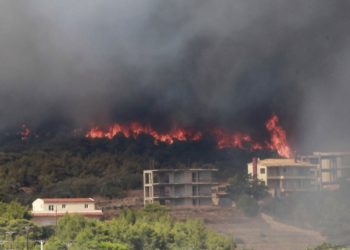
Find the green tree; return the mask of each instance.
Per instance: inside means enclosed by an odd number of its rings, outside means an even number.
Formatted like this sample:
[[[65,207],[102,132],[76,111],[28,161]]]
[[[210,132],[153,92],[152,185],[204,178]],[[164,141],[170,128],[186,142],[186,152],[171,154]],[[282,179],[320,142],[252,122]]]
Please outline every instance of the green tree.
[[[238,198],[243,195],[249,195],[256,199],[257,200],[259,200],[267,196],[268,196],[267,188],[265,184],[261,181],[253,178],[251,175],[247,175],[243,174],[244,175],[236,175],[230,178],[229,178],[228,182],[229,184],[228,191],[231,197],[236,202]]]
[[[245,194],[243,194],[238,198],[236,203],[238,208],[242,209],[245,215],[252,217],[257,215],[259,211],[259,206],[256,200],[250,196]]]
[[[140,249],[149,250],[185,249],[202,250],[226,250],[233,249],[234,245],[232,241],[207,229],[204,225],[202,221],[196,220],[177,221],[170,217],[166,207],[155,204],[147,207],[139,211],[131,210],[124,210],[118,218],[110,221],[100,221],[77,216],[66,216],[59,220],[58,226],[54,235],[48,240],[46,249],[67,249],[68,247],[72,250],[85,249],[97,250],[102,249],[115,249],[122,250],[127,249],[136,250]]]

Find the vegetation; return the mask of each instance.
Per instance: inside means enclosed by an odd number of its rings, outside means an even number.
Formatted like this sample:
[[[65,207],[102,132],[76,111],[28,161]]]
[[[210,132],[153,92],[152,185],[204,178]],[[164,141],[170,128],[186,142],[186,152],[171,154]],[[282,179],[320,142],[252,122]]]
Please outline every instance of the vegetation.
[[[170,217],[166,207],[158,205],[151,205],[142,210],[137,211],[131,210],[124,210],[119,217],[110,221],[102,221],[86,218],[79,216],[66,216],[59,220],[56,228],[42,228],[34,225],[27,219],[29,218],[25,208],[15,202],[8,204],[0,203],[0,229],[3,243],[0,245],[0,249],[25,249],[26,243],[32,249],[39,249],[38,243],[35,244],[35,240],[42,239],[48,239],[45,244],[45,249],[50,250],[80,249],[95,250],[121,250],[138,249],[151,250],[162,249],[227,250],[234,249],[235,246],[233,241],[210,230],[205,227],[202,221],[196,220],[192,220],[178,221]]]
[[[246,215],[252,217],[257,215],[259,211],[259,206],[256,200],[250,196],[248,195],[241,195],[236,202],[237,207],[241,209],[245,214]]]
[[[325,235],[329,237],[332,241],[349,244],[350,226],[350,215],[349,211],[350,203],[350,181],[343,181],[340,186],[339,190],[333,191],[321,190],[323,191],[291,195],[284,199],[275,199],[265,207],[265,210],[281,220],[295,224],[302,227],[315,229],[320,231]]]
[[[43,227],[39,227],[34,224],[30,221],[30,216],[27,211],[27,208],[23,206],[16,202],[12,202],[7,204],[0,202],[0,241],[3,244],[0,244],[0,249],[24,249],[28,241],[28,246],[33,247],[34,243],[31,239],[40,239],[49,237],[50,233],[50,229]]]
[[[322,245],[318,246],[317,247],[312,249],[310,248],[307,249],[309,250],[349,250],[350,248],[342,247],[343,246],[338,246],[327,243],[323,243]]]
[[[200,250],[211,249],[228,249],[233,249],[234,244],[228,239],[213,232],[213,231],[206,229],[201,221],[196,220],[176,221],[171,218],[166,211],[166,208],[158,205],[154,205],[141,211],[125,210],[120,217],[111,221],[102,222],[77,216],[66,216],[60,220],[54,236],[47,241],[46,249],[66,249],[67,245],[70,245],[69,249],[97,249],[121,249],[148,249],[152,250],[159,249],[196,249]]]
[[[214,142],[209,139],[195,142],[176,142],[172,145],[161,143],[155,145],[152,138],[145,135],[140,137],[136,140],[131,138],[127,139],[121,136],[109,140],[103,139],[90,140],[76,137],[44,139],[37,138],[22,142],[4,144],[0,153],[0,201],[10,201],[15,199],[25,204],[29,204],[35,198],[39,196],[46,197],[70,197],[100,195],[108,197],[120,197],[124,195],[125,190],[142,187],[142,170],[152,167],[163,168],[216,167],[220,169],[219,174],[225,177],[246,171],[246,162],[251,159],[253,153],[240,150],[218,150]],[[267,154],[271,152],[260,152]]]
[[[243,195],[247,195],[252,197],[256,200],[260,200],[266,197],[268,194],[267,188],[265,184],[261,181],[257,179],[254,179],[251,175],[243,174],[237,174],[231,178],[230,177],[228,181],[229,183],[228,192],[229,192],[232,199],[236,201],[239,197]]]
[[[268,195],[267,188],[264,183],[256,179],[252,178],[252,176],[244,174],[238,174],[228,180],[229,184],[228,191],[231,197],[236,203],[237,207],[241,209],[247,216],[254,216],[258,214],[259,210],[259,206],[257,201],[263,199]]]

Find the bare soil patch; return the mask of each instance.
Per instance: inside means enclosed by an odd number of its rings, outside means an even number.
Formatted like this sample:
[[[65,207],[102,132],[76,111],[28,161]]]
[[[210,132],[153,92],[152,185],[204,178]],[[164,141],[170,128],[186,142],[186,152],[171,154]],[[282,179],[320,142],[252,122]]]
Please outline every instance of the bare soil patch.
[[[275,221],[272,217],[268,217],[265,215],[260,215],[254,218],[248,218],[235,208],[208,208],[204,209],[180,209],[172,210],[172,215],[179,219],[192,218],[196,218],[203,219],[206,225],[216,231],[227,235],[235,239],[240,249],[269,250],[304,250],[308,247],[313,247],[319,245],[326,240],[320,233],[314,231],[302,229]]]
[[[194,208],[180,208],[171,210],[171,215],[178,219],[184,219],[195,218],[203,220],[208,227],[218,232],[229,236],[236,240],[240,249],[269,250],[304,250],[308,247],[314,247],[326,241],[326,239],[318,232],[304,229],[282,223],[267,215],[262,214],[253,218],[246,217],[237,208],[222,208],[214,207]],[[117,199],[96,198],[98,207],[103,209],[106,219],[112,218],[118,215],[123,208],[133,208],[138,209],[143,207],[143,190],[134,190],[129,192],[125,198]]]

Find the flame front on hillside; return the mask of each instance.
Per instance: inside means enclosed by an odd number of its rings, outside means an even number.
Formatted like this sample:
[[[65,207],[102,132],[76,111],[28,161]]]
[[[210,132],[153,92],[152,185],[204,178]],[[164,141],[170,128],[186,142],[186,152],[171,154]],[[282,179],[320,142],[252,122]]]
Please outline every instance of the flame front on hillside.
[[[143,125],[139,122],[125,123],[116,123],[106,129],[102,129],[99,127],[94,127],[86,133],[86,137],[91,139],[100,138],[104,138],[111,139],[118,135],[122,135],[128,138],[136,138],[142,134],[147,134],[153,138],[155,144],[162,142],[169,144],[172,144],[176,141],[197,141],[203,138],[203,134],[208,134],[215,138],[218,149],[231,148],[247,149],[252,151],[264,149],[269,149],[277,152],[280,156],[288,158],[291,157],[291,150],[288,143],[285,131],[279,125],[279,118],[274,114],[266,123],[266,128],[270,134],[270,141],[266,141],[262,143],[253,140],[251,136],[245,133],[239,132],[228,132],[220,128],[215,128],[205,132],[199,131],[194,131],[193,129],[179,128],[174,128],[167,132],[166,133],[157,131],[148,125]]]
[[[279,125],[279,120],[278,116],[274,114],[266,123],[266,128],[270,133],[270,138],[271,136],[270,142],[268,145],[269,148],[278,152],[279,155],[288,158],[292,157],[291,149],[287,140],[287,138],[286,131],[280,126]]]
[[[93,128],[85,134],[87,138],[106,138],[111,139],[116,136],[120,134],[127,138],[132,137],[136,138],[141,134],[145,134],[149,135],[154,138],[154,143],[163,142],[169,144],[173,144],[175,140],[180,141],[194,141],[198,140],[202,138],[202,132],[193,132],[189,130],[181,128],[176,128],[166,133],[161,133],[148,126],[143,125],[137,122],[133,122],[129,124],[121,124],[117,123],[112,125],[107,130],[103,130],[98,127]]]

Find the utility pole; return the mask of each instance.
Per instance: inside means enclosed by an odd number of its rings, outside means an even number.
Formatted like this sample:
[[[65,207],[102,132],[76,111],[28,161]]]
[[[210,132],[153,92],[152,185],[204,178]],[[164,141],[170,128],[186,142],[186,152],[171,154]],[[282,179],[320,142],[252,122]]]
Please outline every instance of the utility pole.
[[[56,229],[57,227],[57,203],[55,206],[55,215]]]
[[[14,249],[14,246],[13,237],[12,237],[15,232],[16,231],[6,231],[6,235],[7,234],[10,236],[11,240],[11,248]]]
[[[25,226],[26,234],[26,250],[29,250],[29,240],[28,236],[29,234],[30,226]]]

